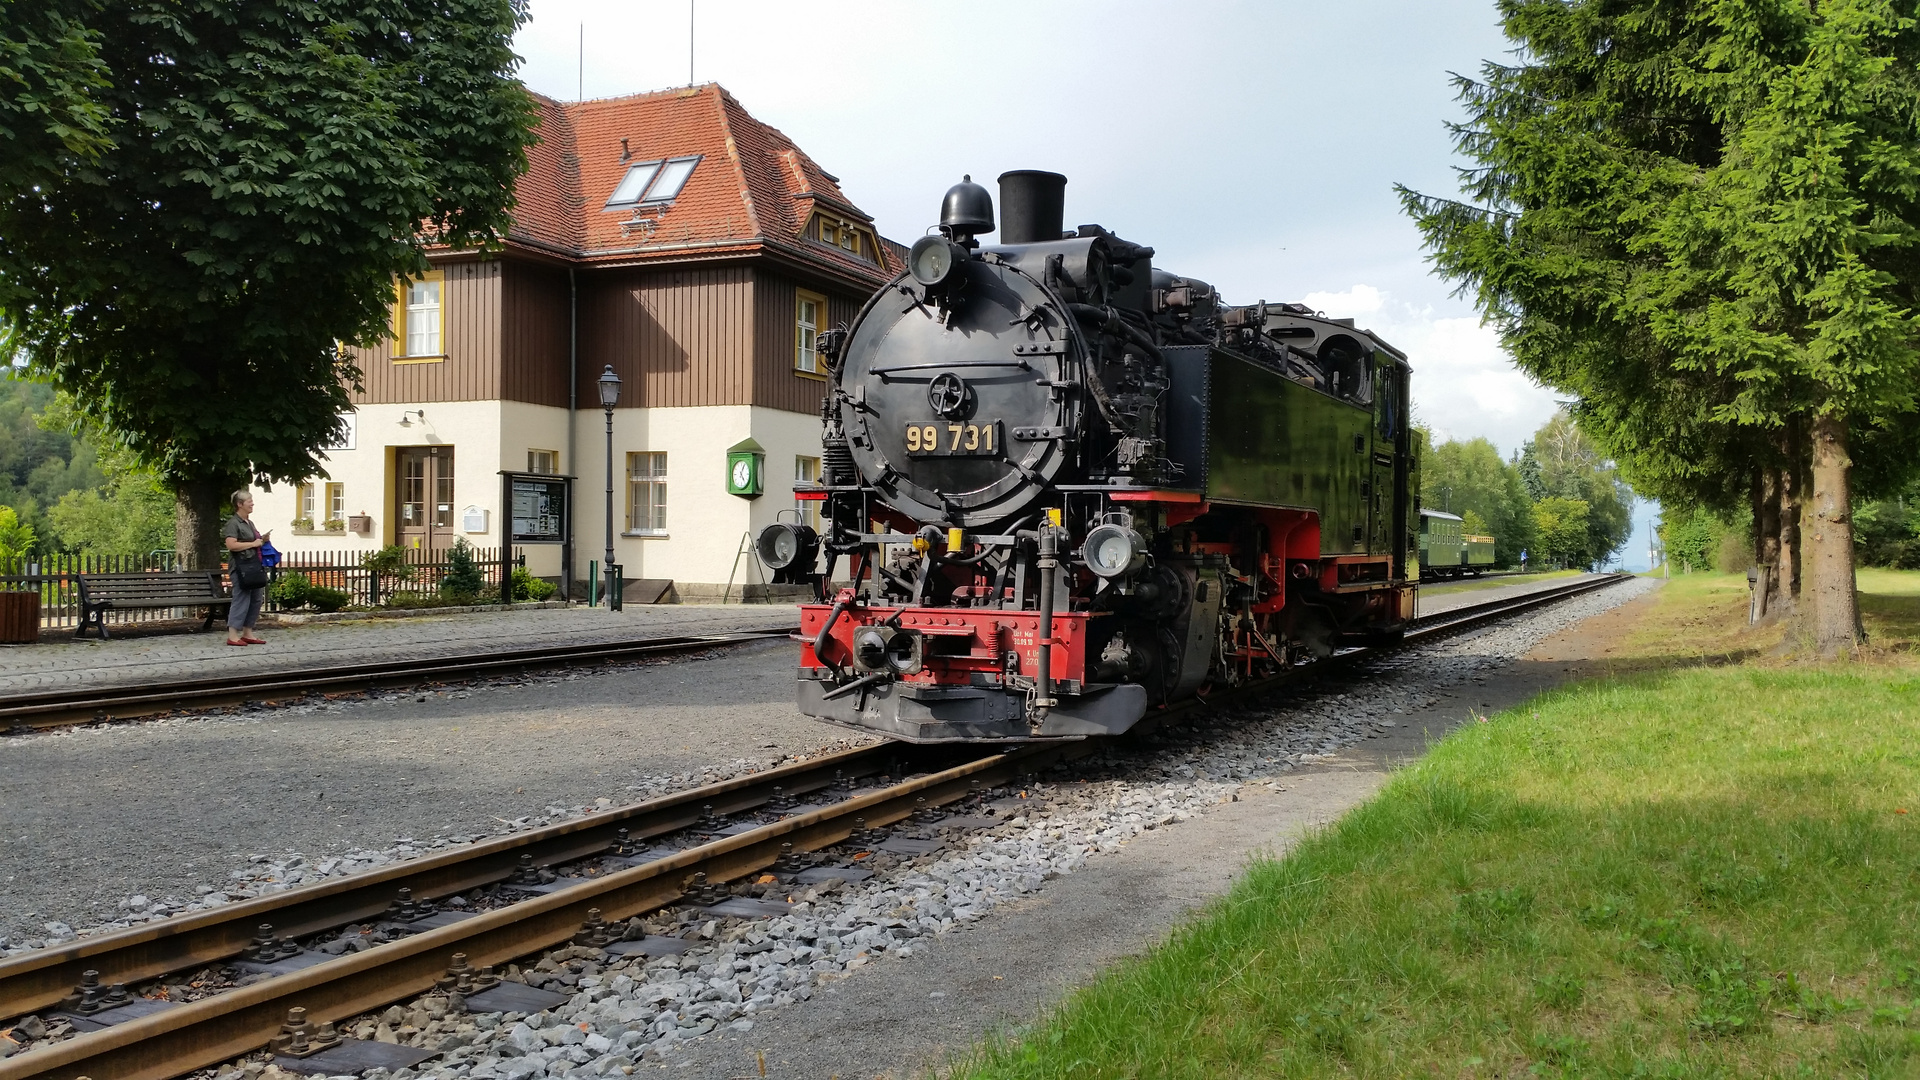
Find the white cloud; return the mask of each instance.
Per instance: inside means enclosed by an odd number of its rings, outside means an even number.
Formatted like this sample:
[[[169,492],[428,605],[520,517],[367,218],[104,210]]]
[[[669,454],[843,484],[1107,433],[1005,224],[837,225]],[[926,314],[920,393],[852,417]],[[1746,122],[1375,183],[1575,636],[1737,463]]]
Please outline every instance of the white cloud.
[[[1302,302],[1317,311],[1340,312],[1335,317],[1360,317],[1381,311],[1386,298],[1381,290],[1369,285],[1359,284],[1343,292],[1313,292],[1306,295]]]
[[[1501,346],[1496,332],[1472,316],[1460,317],[1397,301],[1391,292],[1366,284],[1357,284],[1343,291],[1309,293],[1305,303],[1335,318],[1352,317],[1407,354],[1413,369],[1413,399],[1420,420],[1431,429],[1436,442],[1486,436],[1506,457],[1551,416],[1557,406],[1554,394],[1519,371]]]

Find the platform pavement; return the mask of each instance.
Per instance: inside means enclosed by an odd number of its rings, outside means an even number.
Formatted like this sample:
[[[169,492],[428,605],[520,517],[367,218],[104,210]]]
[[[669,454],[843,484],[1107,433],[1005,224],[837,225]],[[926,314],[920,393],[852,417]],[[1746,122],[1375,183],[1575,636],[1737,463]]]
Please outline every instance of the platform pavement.
[[[0,648],[0,700],[9,694],[97,686],[125,686],[254,672],[264,675],[288,669],[434,658],[517,647],[545,647],[570,643],[588,644],[641,637],[704,634],[798,625],[796,605],[632,605],[619,612],[587,607],[371,619],[260,629],[267,646],[227,647],[222,626],[209,631],[118,637],[104,642],[92,639]]]

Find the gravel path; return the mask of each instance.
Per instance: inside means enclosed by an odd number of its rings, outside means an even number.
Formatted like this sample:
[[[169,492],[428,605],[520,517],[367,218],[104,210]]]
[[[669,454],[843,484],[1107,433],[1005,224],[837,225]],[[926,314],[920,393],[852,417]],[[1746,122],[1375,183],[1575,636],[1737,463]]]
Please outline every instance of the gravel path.
[[[1654,587],[1637,580],[1468,637],[1395,654],[1362,680],[1326,683],[1283,705],[1211,717],[1161,733],[1158,746],[1086,760],[1028,790],[1029,802],[1011,804],[1004,823],[869,882],[801,893],[791,914],[777,919],[706,927],[712,943],[679,959],[605,965],[583,954],[520,977],[574,990],[570,1003],[536,1017],[431,1018],[400,1032],[447,1049],[445,1057],[392,1078],[469,1076],[481,1080],[598,1076],[678,1063],[674,1074],[718,1078],[755,1074],[764,1053],[770,1075],[793,1077],[903,1075],[978,1037],[988,1024],[1020,1022],[1107,961],[1143,946],[1226,883],[1250,850],[1281,850],[1302,825],[1329,820],[1373,790],[1384,770],[1472,712],[1511,703],[1564,678],[1565,666],[1518,660],[1543,639]],[[729,679],[682,664],[634,674],[702,697],[785,698],[791,672],[768,651],[728,662]],[[268,889],[420,850],[418,842],[381,853],[359,852],[330,866],[312,857],[277,855],[233,876],[237,891]],[[547,767],[531,769],[528,789],[542,792],[556,817],[617,777],[590,783]],[[433,819],[450,803],[473,815],[514,800],[498,788],[476,792],[439,790]],[[609,770],[642,791],[693,779],[692,775],[638,777],[646,752]],[[703,729],[702,763],[750,747],[724,741],[733,723]],[[379,727],[355,707],[324,716],[363,737]],[[161,741],[191,730],[240,729],[266,720],[184,724]],[[137,862],[149,875],[169,865],[143,842]],[[40,854],[0,847],[7,873]],[[626,676],[605,676],[567,691],[611,687]],[[78,733],[74,738],[166,728],[153,726]],[[554,695],[551,681],[511,692]],[[537,711],[558,728],[567,709]],[[292,839],[284,819],[262,833]],[[225,1078],[259,1076],[258,1062]],[[59,876],[99,874],[81,863]],[[500,812],[526,814],[531,797]],[[417,762],[423,746],[393,752]],[[575,741],[554,756],[578,759]],[[636,741],[658,756],[657,738]],[[782,747],[808,741],[789,731]],[[765,709],[749,711],[766,731]],[[187,905],[224,901],[222,892]],[[152,908],[145,895],[126,906]],[[294,732],[328,725],[285,725]]]

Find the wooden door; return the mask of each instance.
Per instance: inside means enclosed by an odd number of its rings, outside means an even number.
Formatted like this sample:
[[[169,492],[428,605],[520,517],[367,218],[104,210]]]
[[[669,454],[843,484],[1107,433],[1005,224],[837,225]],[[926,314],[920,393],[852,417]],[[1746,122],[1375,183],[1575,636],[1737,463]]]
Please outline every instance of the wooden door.
[[[453,470],[455,450],[450,446],[397,448],[397,483],[395,512],[396,542],[404,548],[443,549],[451,546],[455,538]]]

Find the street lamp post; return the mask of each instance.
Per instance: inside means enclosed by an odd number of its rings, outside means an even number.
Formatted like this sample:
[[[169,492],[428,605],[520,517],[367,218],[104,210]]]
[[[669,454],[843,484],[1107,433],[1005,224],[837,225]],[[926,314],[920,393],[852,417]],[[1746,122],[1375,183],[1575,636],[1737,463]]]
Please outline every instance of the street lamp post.
[[[614,527],[613,510],[614,504],[613,457],[613,411],[619,400],[621,379],[608,364],[598,382],[599,397],[605,413],[606,427],[605,547],[602,572],[603,578],[610,577],[614,563]],[[608,582],[606,595],[611,597],[617,589],[617,583]]]

